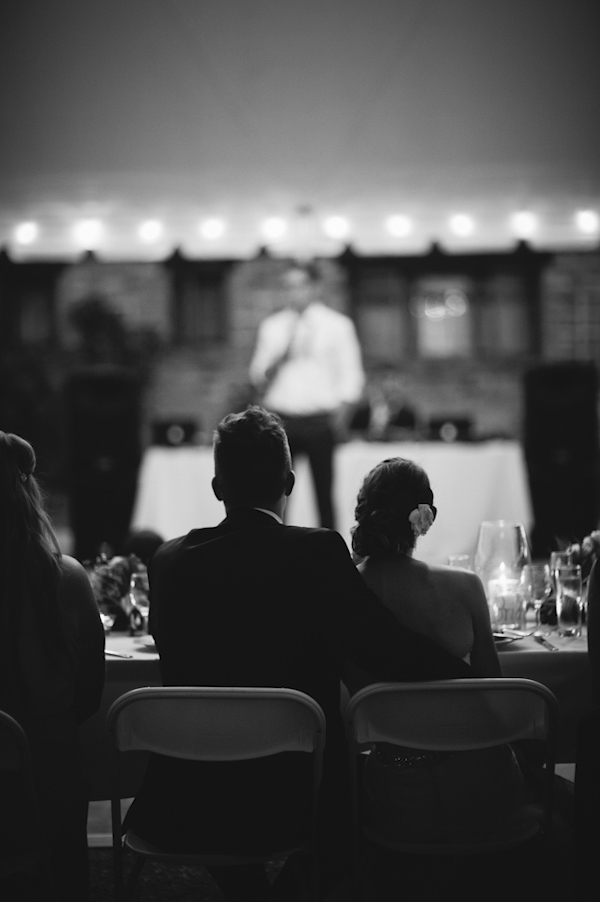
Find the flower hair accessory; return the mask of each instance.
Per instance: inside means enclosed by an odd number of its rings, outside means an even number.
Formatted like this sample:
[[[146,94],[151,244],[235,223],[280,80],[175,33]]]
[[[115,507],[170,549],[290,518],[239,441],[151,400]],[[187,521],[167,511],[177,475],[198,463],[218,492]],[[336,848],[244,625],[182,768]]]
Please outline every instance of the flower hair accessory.
[[[29,474],[19,471],[19,477],[22,483],[24,483],[27,481]]]
[[[417,537],[427,533],[434,520],[434,514],[430,504],[419,504],[409,515],[408,519],[412,526],[413,534]]]

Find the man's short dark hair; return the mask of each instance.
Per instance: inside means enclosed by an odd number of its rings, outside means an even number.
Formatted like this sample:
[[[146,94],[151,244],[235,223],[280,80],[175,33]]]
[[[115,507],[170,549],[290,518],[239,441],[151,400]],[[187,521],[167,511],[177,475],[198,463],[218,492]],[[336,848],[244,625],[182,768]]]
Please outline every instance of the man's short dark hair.
[[[280,417],[258,406],[249,406],[245,411],[228,415],[219,423],[214,436],[215,473],[224,501],[230,504],[257,506],[277,501],[284,493],[287,478],[291,470],[291,456],[287,436]]]

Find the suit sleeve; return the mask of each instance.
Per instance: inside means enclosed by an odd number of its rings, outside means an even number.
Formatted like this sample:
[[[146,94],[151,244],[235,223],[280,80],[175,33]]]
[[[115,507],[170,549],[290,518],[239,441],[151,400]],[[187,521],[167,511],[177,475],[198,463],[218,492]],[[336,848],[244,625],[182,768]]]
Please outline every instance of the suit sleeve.
[[[477,675],[467,663],[446,651],[429,638],[400,623],[385,607],[376,594],[369,589],[356,569],[343,539],[336,533],[332,533],[331,547],[327,559],[336,566],[330,590],[334,596],[334,620],[332,628],[337,638],[341,658],[348,660],[380,681],[418,681],[472,677]]]

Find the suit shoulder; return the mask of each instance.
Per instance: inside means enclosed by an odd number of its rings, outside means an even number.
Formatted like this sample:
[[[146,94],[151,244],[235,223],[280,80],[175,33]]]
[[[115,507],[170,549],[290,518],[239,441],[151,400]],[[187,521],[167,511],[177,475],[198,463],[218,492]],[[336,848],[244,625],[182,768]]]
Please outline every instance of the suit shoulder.
[[[154,554],[152,560],[159,560],[166,557],[169,557],[186,548],[196,544],[201,544],[203,540],[209,539],[215,533],[215,527],[209,528],[195,529],[184,535],[174,538],[163,543]]]
[[[286,526],[284,532],[289,541],[295,541],[309,543],[315,546],[334,549],[336,548],[348,551],[347,545],[342,537],[337,531],[330,529],[318,527],[304,527]]]

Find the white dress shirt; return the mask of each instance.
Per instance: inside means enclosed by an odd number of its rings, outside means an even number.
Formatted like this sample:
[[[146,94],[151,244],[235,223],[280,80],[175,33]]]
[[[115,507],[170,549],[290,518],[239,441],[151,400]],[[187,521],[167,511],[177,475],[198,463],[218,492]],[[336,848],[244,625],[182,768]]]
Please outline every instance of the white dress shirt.
[[[257,387],[263,383],[268,370],[289,347],[289,354],[267,388],[263,401],[265,407],[285,415],[307,415],[333,412],[345,403],[353,403],[359,400],[364,386],[364,374],[359,343],[352,320],[319,302],[312,302],[302,313],[286,308],[266,318],[259,327],[256,348],[250,366],[250,379]]]

